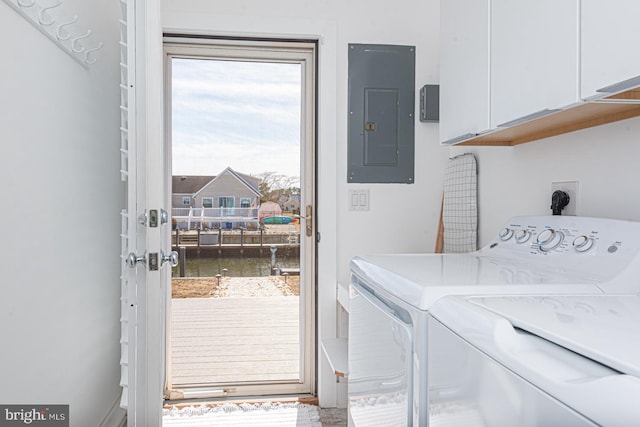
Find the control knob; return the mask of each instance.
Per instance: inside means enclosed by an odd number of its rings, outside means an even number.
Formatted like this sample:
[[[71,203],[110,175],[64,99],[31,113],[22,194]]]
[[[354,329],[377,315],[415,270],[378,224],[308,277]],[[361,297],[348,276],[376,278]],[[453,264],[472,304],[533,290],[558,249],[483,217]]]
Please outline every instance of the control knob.
[[[499,233],[499,237],[502,241],[506,241],[510,239],[513,236],[514,232],[512,229],[504,227]]]
[[[522,229],[515,233],[515,238],[516,242],[521,244],[527,242],[529,239],[531,235],[530,231],[529,231],[525,229]]]
[[[593,239],[592,239],[585,235],[580,235],[574,239],[572,244],[575,251],[580,252],[585,252],[592,248],[594,243]]]
[[[551,251],[556,248],[561,244],[564,239],[564,235],[562,232],[551,229],[546,229],[538,234],[537,241],[539,248],[542,252],[547,252]]]

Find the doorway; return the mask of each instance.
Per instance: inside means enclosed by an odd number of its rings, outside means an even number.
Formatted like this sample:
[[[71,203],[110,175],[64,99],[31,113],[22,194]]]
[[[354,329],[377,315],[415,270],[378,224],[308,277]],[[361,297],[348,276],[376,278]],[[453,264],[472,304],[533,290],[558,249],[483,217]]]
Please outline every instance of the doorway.
[[[173,249],[179,252],[182,264],[173,269],[167,297],[167,337],[165,395],[171,399],[313,393],[315,389],[315,261],[316,247],[314,225],[315,199],[315,114],[316,86],[315,77],[316,43],[166,37],[164,43],[167,158],[172,160],[166,180],[170,180],[171,241]]]

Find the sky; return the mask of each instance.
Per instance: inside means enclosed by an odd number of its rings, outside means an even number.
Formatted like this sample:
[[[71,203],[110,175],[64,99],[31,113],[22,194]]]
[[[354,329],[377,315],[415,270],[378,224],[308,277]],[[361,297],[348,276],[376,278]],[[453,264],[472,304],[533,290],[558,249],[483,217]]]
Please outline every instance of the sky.
[[[172,175],[217,175],[228,166],[238,172],[255,175],[265,172],[272,172],[298,178],[300,174],[300,106],[301,64],[267,63],[174,58],[172,64]]]

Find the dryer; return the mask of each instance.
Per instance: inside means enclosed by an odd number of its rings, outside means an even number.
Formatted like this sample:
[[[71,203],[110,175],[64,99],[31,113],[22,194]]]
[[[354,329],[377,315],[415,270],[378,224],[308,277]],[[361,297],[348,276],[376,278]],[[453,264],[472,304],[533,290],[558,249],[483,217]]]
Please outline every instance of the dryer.
[[[622,296],[599,295],[591,296],[447,297],[433,304],[429,318],[429,372],[438,370],[445,364],[449,376],[445,382],[433,383],[429,380],[428,399],[429,426],[445,425],[462,427],[485,426],[594,426],[625,427],[640,424],[640,300],[640,295]]]
[[[524,216],[511,218],[490,243],[478,251],[466,254],[400,254],[359,256],[351,260],[350,300],[348,353],[349,365],[348,392],[348,411],[350,426],[427,426],[427,406],[428,312],[434,302],[447,295],[564,294],[623,294],[637,287],[630,277],[640,277],[640,222],[578,217],[548,216]],[[430,375],[431,384],[446,383],[450,375],[445,368]]]

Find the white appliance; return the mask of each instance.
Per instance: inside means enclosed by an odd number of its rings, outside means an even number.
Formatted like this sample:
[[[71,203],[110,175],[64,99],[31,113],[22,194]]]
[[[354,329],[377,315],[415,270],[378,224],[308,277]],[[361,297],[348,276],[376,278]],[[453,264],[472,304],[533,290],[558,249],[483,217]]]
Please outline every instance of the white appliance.
[[[429,318],[429,371],[438,371],[444,366],[448,375],[446,381],[432,382],[428,374],[429,425],[469,427],[490,426],[593,426],[626,427],[640,424],[640,296],[599,296],[444,297],[432,306]]]
[[[348,390],[350,426],[427,426],[427,383],[428,311],[432,303],[445,295],[568,294],[618,294],[630,292],[631,277],[640,277],[640,222],[557,216],[525,216],[512,218],[491,242],[479,251],[467,254],[412,254],[363,256],[354,258],[351,263],[349,334],[349,367]],[[433,385],[440,380],[436,372],[431,378]],[[443,382],[449,376],[442,371]]]

